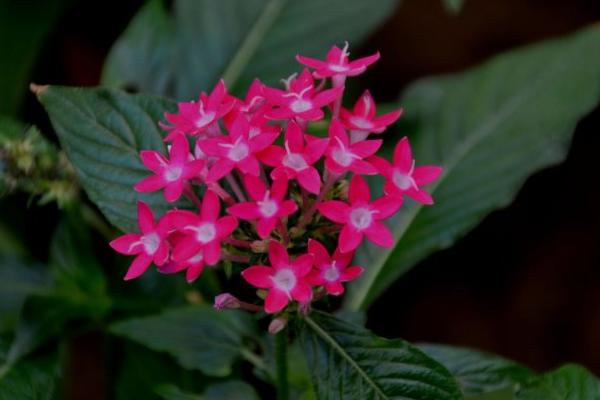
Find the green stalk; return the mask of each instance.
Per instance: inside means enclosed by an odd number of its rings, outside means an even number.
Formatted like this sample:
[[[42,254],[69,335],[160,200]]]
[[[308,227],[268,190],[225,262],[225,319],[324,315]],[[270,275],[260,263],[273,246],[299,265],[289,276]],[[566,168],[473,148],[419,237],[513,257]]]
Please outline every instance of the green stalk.
[[[285,329],[275,335],[275,345],[276,371],[277,400],[289,400],[289,389],[287,365],[287,329]]]

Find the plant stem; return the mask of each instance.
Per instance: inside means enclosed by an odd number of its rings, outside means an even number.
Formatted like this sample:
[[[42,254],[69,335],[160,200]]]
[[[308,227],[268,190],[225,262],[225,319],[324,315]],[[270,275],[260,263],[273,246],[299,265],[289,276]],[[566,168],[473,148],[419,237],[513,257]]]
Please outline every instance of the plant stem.
[[[236,239],[232,237],[228,237],[223,239],[223,242],[230,244],[236,247],[248,249],[251,248],[251,243],[248,241]]]
[[[200,210],[202,205],[202,204],[200,200],[195,193],[190,185],[186,185],[185,189],[184,190],[184,195],[190,199],[195,206]]]
[[[229,174],[225,177],[232,190],[240,202],[245,202],[246,200],[245,196],[244,195],[233,174]]]
[[[276,368],[276,376],[277,398],[279,400],[289,400],[289,389],[287,365],[287,329],[285,329],[275,335],[275,346]]]
[[[340,175],[330,174],[327,179],[320,192],[314,202],[311,206],[300,218],[297,225],[299,229],[303,229],[310,221],[316,210],[318,206],[325,197],[326,195],[331,189],[337,180]]]
[[[222,257],[223,260],[246,264],[250,262],[250,257],[249,257],[245,255],[237,255],[225,253],[224,254],[223,252]]]
[[[281,218],[278,222],[278,229],[281,236],[283,240],[285,246],[287,247],[290,241],[288,232],[286,224],[284,223],[282,219]]]
[[[235,200],[233,198],[229,193],[225,191],[219,183],[215,182],[216,183],[212,183],[208,184],[208,188],[213,191],[229,206],[235,204]]]

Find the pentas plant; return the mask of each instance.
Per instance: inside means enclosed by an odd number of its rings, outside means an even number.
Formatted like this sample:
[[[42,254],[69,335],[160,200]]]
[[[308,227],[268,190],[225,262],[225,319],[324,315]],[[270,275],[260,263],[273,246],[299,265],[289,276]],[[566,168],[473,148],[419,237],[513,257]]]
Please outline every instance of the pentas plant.
[[[241,308],[273,314],[292,310],[309,311],[311,303],[327,295],[338,296],[344,293],[344,283],[357,279],[368,266],[352,265],[353,253],[366,240],[383,247],[392,247],[394,239],[384,221],[400,211],[405,195],[423,204],[433,204],[433,198],[422,188],[437,179],[443,170],[436,166],[416,166],[408,139],[403,137],[397,144],[391,162],[375,155],[382,145],[382,133],[401,116],[402,109],[378,116],[375,102],[367,90],[350,110],[342,107],[346,78],[361,74],[379,58],[378,54],[350,61],[347,44],[343,49],[333,46],[324,61],[298,55],[297,60],[307,68],[283,81],[283,88],[271,88],[255,79],[243,100],[227,93],[224,82],[220,81],[210,94],[201,93],[197,101],[178,103],[178,112],[165,114],[166,123],[159,122],[167,132],[168,154],[147,150],[141,151],[141,161],[152,173],[133,187],[138,192],[163,191],[167,203],[176,203],[182,196],[188,198],[197,210],[180,209],[175,206],[156,221],[148,205],[140,201],[138,216],[140,233],[128,233],[110,243],[118,253],[136,256],[124,279],[138,278],[153,262],[160,272],[167,274],[185,272],[188,283],[197,280],[206,266],[214,267],[223,261],[239,266],[243,280],[257,289],[258,300],[245,302],[226,292],[216,297],[215,308]],[[367,175],[380,175],[385,179],[384,192],[372,194],[366,179]],[[316,137],[313,123],[324,120],[327,127],[326,137]]]

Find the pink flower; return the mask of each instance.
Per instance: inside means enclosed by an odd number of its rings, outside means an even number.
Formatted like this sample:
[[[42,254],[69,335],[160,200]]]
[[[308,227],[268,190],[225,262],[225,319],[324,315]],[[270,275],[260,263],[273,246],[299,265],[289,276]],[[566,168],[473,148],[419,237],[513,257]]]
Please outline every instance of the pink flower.
[[[277,222],[297,211],[297,206],[295,202],[291,200],[284,200],[287,193],[288,185],[288,180],[284,177],[274,180],[271,190],[267,190],[265,183],[260,179],[250,175],[246,175],[244,179],[247,192],[254,201],[244,202],[236,204],[228,208],[228,212],[238,218],[245,220],[258,220],[257,229],[259,236],[263,239],[269,237]]]
[[[331,258],[326,248],[320,243],[313,239],[309,239],[308,245],[309,253],[314,256],[316,269],[311,272],[307,278],[310,284],[316,286],[324,286],[328,294],[335,295],[340,295],[345,291],[342,282],[352,281],[362,274],[364,269],[359,266],[354,266],[348,267],[353,257],[353,252],[343,253],[336,249],[336,250]]]
[[[318,210],[327,218],[337,223],[344,225],[339,236],[339,250],[343,253],[351,252],[357,248],[365,235],[372,242],[383,247],[391,247],[395,243],[390,231],[381,221],[398,211],[402,203],[401,199],[387,196],[381,197],[370,203],[370,189],[363,177],[359,175],[354,175],[349,185],[349,204],[337,200],[325,201],[318,206]]]
[[[303,120],[312,121],[320,120],[324,117],[324,113],[321,108],[333,102],[342,95],[344,88],[338,87],[317,92],[314,86],[314,81],[312,76],[308,70],[304,70],[297,78],[291,80],[287,91],[273,88],[265,88],[264,93],[267,100],[279,107],[267,113],[267,117],[273,119],[289,119],[293,117],[303,118]]]
[[[355,76],[364,72],[368,66],[377,61],[380,57],[379,53],[349,62],[348,57],[348,42],[346,42],[343,50],[334,45],[327,54],[325,61],[313,58],[297,55],[296,58],[298,62],[306,66],[314,69],[314,77],[320,79],[337,75],[350,76]]]
[[[130,266],[124,279],[128,280],[136,278],[143,274],[153,261],[158,267],[162,265],[167,261],[169,254],[169,246],[166,240],[167,232],[167,228],[161,219],[156,225],[152,211],[146,203],[138,201],[138,225],[142,234],[130,233],[121,236],[110,242],[111,247],[118,252],[125,255],[138,255]]]
[[[340,116],[344,125],[353,131],[369,133],[382,133],[387,127],[395,122],[401,115],[403,110],[398,110],[387,113],[377,117],[376,114],[376,106],[374,100],[367,89],[355,104],[352,112],[344,108],[341,109]]]
[[[235,114],[239,113],[252,114],[256,111],[263,106],[266,100],[263,94],[263,90],[265,86],[257,79],[255,79],[250,86],[247,92],[246,96],[244,100],[238,100],[234,107],[234,111],[224,118],[228,119],[232,118],[229,115],[234,114],[234,116],[231,120],[235,119]]]
[[[212,139],[205,139],[198,142],[198,145],[203,152],[211,156],[216,156],[220,158],[214,163],[209,172],[207,179],[210,182],[215,182],[231,172],[235,166],[243,173],[258,176],[260,172],[260,166],[258,161],[255,156],[255,153],[259,152],[271,145],[278,135],[278,131],[266,131],[258,135],[251,138],[249,137],[250,127],[245,115],[240,114],[232,125],[230,131],[230,135]]]
[[[198,256],[200,261],[204,262],[208,265],[214,265],[219,261],[221,249],[221,241],[230,235],[237,227],[237,222],[236,218],[229,216],[219,218],[220,212],[220,204],[219,199],[213,191],[207,190],[202,201],[201,209],[199,215],[190,211],[180,210],[175,210],[168,213],[165,217],[170,225],[186,235],[175,246],[173,250],[172,258],[176,263],[188,262]]]
[[[220,80],[213,90],[210,95],[202,92],[199,98],[198,102],[182,102],[178,103],[178,113],[165,113],[165,117],[171,125],[162,124],[162,127],[170,133],[165,139],[167,141],[173,140],[176,135],[181,133],[193,135],[199,135],[207,131],[212,127],[217,127],[216,122],[231,110],[235,103],[235,99],[227,94],[226,88],[223,80]]]
[[[204,250],[200,249],[196,254],[184,261],[178,262],[171,260],[158,268],[159,272],[166,274],[174,274],[186,270],[186,279],[188,283],[194,282],[202,273],[206,264],[204,256]],[[178,231],[174,231],[169,237],[169,241],[172,247],[176,247],[185,237],[185,235]]]
[[[380,157],[371,157],[370,161],[375,165],[386,179],[384,187],[384,192],[388,195],[400,198],[404,195],[411,197],[416,201],[423,204],[430,205],[434,203],[433,199],[430,194],[420,187],[427,185],[435,181],[441,174],[443,170],[441,167],[431,165],[415,167],[415,162],[413,158],[410,144],[408,138],[404,137],[398,143],[395,148],[393,156],[393,165],[386,160]]]
[[[261,265],[254,265],[242,271],[242,277],[252,285],[261,289],[268,289],[268,293],[265,300],[265,311],[268,313],[275,313],[283,309],[291,300],[295,300],[301,303],[307,303],[311,301],[313,293],[311,287],[306,280],[306,276],[310,273],[314,260],[312,255],[308,254],[298,256],[294,261],[290,261],[287,251],[281,244],[275,241],[271,241],[269,245],[269,259],[272,267]]]
[[[174,202],[180,197],[184,189],[186,182],[200,174],[205,164],[204,160],[191,159],[187,139],[181,133],[174,138],[169,151],[170,160],[166,159],[162,154],[156,151],[144,150],[140,152],[141,159],[144,165],[156,175],[145,178],[135,185],[134,189],[139,192],[151,192],[165,188],[164,197],[169,202]]]
[[[376,168],[364,159],[375,154],[382,144],[382,140],[366,140],[357,142],[351,144],[348,136],[345,130],[341,124],[337,119],[333,119],[330,124],[329,129],[329,146],[326,153],[325,167],[334,174],[342,174],[350,171],[359,174],[367,174],[372,175],[378,172]]]
[[[275,180],[284,177],[297,180],[301,187],[314,194],[320,193],[321,179],[317,169],[312,166],[321,158],[327,148],[328,140],[324,139],[313,138],[308,135],[303,134],[299,126],[294,122],[290,121],[286,129],[284,144],[285,150],[278,146],[271,146],[260,154],[261,161],[270,166],[275,167],[270,176]],[[309,139],[308,143],[304,143],[308,137]]]

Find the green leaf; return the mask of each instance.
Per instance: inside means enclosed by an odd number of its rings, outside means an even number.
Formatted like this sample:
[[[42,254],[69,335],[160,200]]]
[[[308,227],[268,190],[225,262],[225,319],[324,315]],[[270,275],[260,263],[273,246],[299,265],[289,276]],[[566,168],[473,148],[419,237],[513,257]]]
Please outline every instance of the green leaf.
[[[76,170],[79,180],[92,201],[97,204],[109,221],[123,231],[137,231],[136,201],[140,198],[147,202],[158,215],[169,208],[161,193],[153,193],[149,195],[138,195],[133,189],[133,185],[150,174],[139,159],[139,151],[143,149],[165,151],[158,125],[165,111],[173,111],[173,103],[163,98],[138,95],[131,95],[115,90],[48,86],[35,88],[37,95],[50,117],[52,124],[69,159]]]
[[[352,309],[364,309],[400,276],[432,252],[449,247],[476,225],[491,211],[509,205],[530,174],[563,160],[567,154],[572,136],[578,121],[595,107],[600,96],[600,29],[596,26],[564,38],[524,48],[501,55],[479,67],[458,75],[427,79],[416,83],[408,89],[402,101],[406,111],[403,124],[416,134],[411,141],[415,158],[419,164],[439,164],[445,169],[442,177],[427,189],[433,193],[436,205],[423,206],[410,202],[390,221],[397,243],[391,251],[364,245],[358,252],[356,262],[367,267],[364,276],[351,286],[346,305]]]
[[[417,346],[420,350],[446,367],[458,381],[463,393],[467,397],[497,393],[508,387],[511,394],[520,386],[530,381],[534,376],[532,371],[516,363],[497,356],[469,349],[441,345],[423,344]]]
[[[510,387],[505,388],[479,395],[465,397],[465,400],[515,400],[515,393],[514,395],[515,390]]]
[[[463,6],[465,0],[442,0],[444,5],[447,10],[455,14],[459,13]]]
[[[43,293],[50,285],[50,280],[46,269],[42,266],[37,264],[31,265],[15,257],[0,257],[0,333],[6,332],[15,328],[24,302],[27,296],[37,293]]]
[[[252,386],[240,381],[233,380],[215,384],[208,387],[204,393],[200,395],[189,393],[180,389],[174,385],[161,385],[155,391],[165,400],[258,400],[259,398]]]
[[[232,364],[242,354],[244,337],[252,335],[254,326],[250,315],[240,312],[218,312],[208,305],[202,306],[193,306],[170,310],[158,315],[119,322],[112,326],[111,332],[117,335],[129,338],[154,350],[167,352],[176,358],[181,365],[187,368],[198,369],[208,376],[225,376],[230,373]]]
[[[380,0],[376,2],[366,2],[362,0],[306,0],[302,1],[282,0],[176,0],[173,15],[168,15],[161,3],[155,2],[143,8],[109,54],[103,80],[105,84],[136,87],[140,90],[163,94],[171,94],[184,99],[196,97],[199,91],[211,88],[222,75],[230,86],[247,84],[257,77],[270,85],[300,69],[294,58],[297,53],[323,57],[332,44],[341,44],[346,40],[351,42],[354,48],[390,15],[399,0]],[[149,43],[157,46],[149,51]],[[168,91],[173,86],[174,92]]]
[[[540,379],[525,388],[517,394],[516,399],[521,400],[600,400],[600,381],[593,375],[583,367],[576,365],[566,365],[556,370],[543,375]]]
[[[359,399],[448,400],[458,400],[463,398],[455,380],[443,366],[427,356],[415,347],[400,339],[389,340],[378,337],[358,325],[354,325],[323,313],[314,312],[309,316],[305,317],[301,332],[301,341],[304,353],[311,371],[313,384],[317,399],[342,399],[346,400]]]
[[[3,370],[0,366],[0,400],[50,400],[53,396],[57,374],[57,366],[55,360],[40,359],[42,360],[20,362],[9,370]]]

